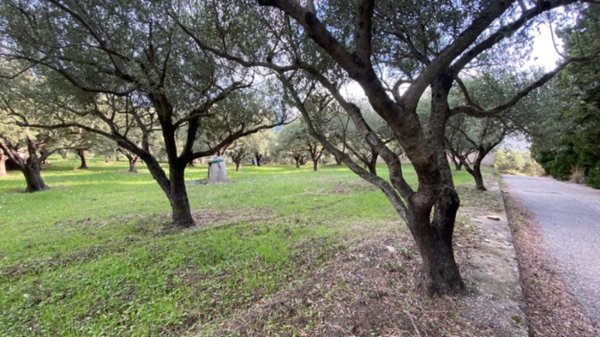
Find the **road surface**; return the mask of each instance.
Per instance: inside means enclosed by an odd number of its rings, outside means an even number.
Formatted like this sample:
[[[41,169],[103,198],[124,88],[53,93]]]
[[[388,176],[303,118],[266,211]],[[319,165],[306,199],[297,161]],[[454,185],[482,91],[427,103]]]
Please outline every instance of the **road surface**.
[[[567,283],[573,293],[580,302],[590,317],[596,324],[600,324],[600,191],[580,185],[557,181],[551,178],[529,177],[503,175],[503,179],[507,186],[509,195],[520,201],[525,208],[535,216],[535,220],[539,223],[542,235],[542,243],[550,254],[556,259]]]

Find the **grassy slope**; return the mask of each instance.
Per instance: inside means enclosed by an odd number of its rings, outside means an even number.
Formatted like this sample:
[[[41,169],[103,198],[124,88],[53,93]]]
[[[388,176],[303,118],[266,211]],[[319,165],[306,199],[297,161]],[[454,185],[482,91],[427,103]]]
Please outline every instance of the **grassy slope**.
[[[168,220],[169,203],[146,170],[136,175],[126,174],[126,163],[109,164],[93,160],[88,171],[74,170],[77,162],[55,160],[43,175],[51,190],[33,194],[23,194],[24,179],[16,172],[0,180],[0,336],[37,335],[137,335],[179,334],[193,321],[223,320],[235,309],[247,305],[296,281],[332,257],[351,240],[379,231],[404,231],[384,195],[344,168],[327,167],[316,173],[307,168],[275,167],[243,167],[240,173],[229,171],[232,183],[220,185],[187,185],[191,204],[200,225],[190,231],[165,233],[161,231]],[[188,179],[203,178],[206,168],[188,168]],[[457,183],[471,180],[465,173],[456,176]],[[408,168],[407,179],[414,181],[414,173]]]

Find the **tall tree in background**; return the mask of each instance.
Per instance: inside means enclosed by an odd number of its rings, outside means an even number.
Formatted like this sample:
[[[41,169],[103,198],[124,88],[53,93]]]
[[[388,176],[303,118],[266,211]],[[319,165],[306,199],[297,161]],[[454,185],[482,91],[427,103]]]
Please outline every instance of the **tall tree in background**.
[[[419,287],[428,294],[457,293],[465,288],[454,258],[452,240],[455,219],[459,204],[445,150],[446,121],[453,115],[462,114],[484,117],[505,111],[533,90],[541,86],[559,71],[564,65],[532,82],[513,97],[495,107],[485,110],[469,103],[450,108],[448,98],[450,90],[466,69],[483,68],[489,65],[515,61],[526,49],[516,43],[528,39],[530,23],[552,10],[579,1],[484,1],[460,2],[432,1],[428,2],[359,0],[351,3],[339,0],[320,1],[258,0],[259,8],[250,7],[255,1],[241,0],[228,2],[215,2],[213,6],[220,17],[212,29],[219,39],[205,39],[195,20],[177,19],[199,47],[248,66],[267,68],[288,79],[284,84],[289,92],[296,92],[295,106],[302,113],[311,134],[358,175],[379,187],[408,226],[419,248],[423,261]],[[303,77],[318,83],[316,92],[327,92],[346,112],[369,146],[373,147],[389,167],[390,179],[385,179],[365,169],[340,150],[311,120],[307,86]],[[418,187],[414,188],[405,180],[399,158],[366,123],[361,109],[340,93],[340,87],[351,79],[361,86],[372,108],[386,123],[395,135],[406,156],[411,160],[418,177]],[[418,103],[426,92],[431,87],[431,105],[426,131],[416,111]],[[202,13],[190,6],[186,10],[192,18]],[[243,39],[227,32],[245,32]],[[256,33],[251,40],[248,33]]]
[[[50,129],[75,127],[112,139],[121,147],[137,155],[142,159],[170,202],[173,222],[178,227],[188,227],[194,224],[190,209],[184,178],[186,165],[195,159],[215,153],[236,139],[278,124],[285,118],[282,112],[275,113],[272,106],[263,105],[261,109],[239,109],[247,105],[248,97],[257,96],[257,92],[247,93],[254,74],[232,62],[208,53],[197,45],[167,14],[166,5],[144,1],[121,1],[89,2],[52,0],[30,2],[3,0],[0,4],[0,32],[3,36],[1,54],[7,61],[17,60],[26,72],[16,71],[31,76],[40,82],[31,98],[36,98],[36,113],[43,112],[46,118],[30,124],[27,118],[21,118],[20,124]],[[148,138],[153,131],[160,134],[168,162],[168,170],[163,169],[149,147]],[[218,133],[220,141],[207,146],[196,141],[207,132]],[[211,21],[211,12],[202,12],[198,20]],[[141,138],[132,139],[131,130],[139,130]],[[265,99],[265,104],[274,100]]]
[[[545,119],[536,129],[533,133],[532,151],[535,159],[543,166],[546,172],[559,179],[568,179],[573,170],[582,170],[589,184],[600,189],[600,86],[598,80],[600,76],[600,58],[596,56],[591,62],[570,65],[560,76],[553,91],[547,101],[547,114]],[[576,57],[597,55],[600,50],[600,6],[591,6],[582,13],[576,26],[563,32],[565,42],[565,48],[569,56]]]

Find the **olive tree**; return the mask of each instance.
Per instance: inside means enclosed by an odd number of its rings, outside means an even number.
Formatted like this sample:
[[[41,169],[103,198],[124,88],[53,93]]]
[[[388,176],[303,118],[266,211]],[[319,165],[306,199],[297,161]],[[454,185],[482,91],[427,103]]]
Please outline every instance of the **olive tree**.
[[[201,15],[191,5],[187,10],[192,20],[177,20],[199,47],[248,66],[269,69],[276,73],[290,93],[296,93],[295,105],[305,118],[309,131],[335,156],[341,159],[352,171],[381,189],[410,230],[422,256],[423,262],[418,285],[427,294],[457,293],[464,289],[464,284],[454,257],[453,239],[454,225],[460,201],[454,185],[446,153],[445,134],[448,118],[458,114],[486,117],[507,110],[532,91],[541,86],[573,59],[568,59],[556,69],[536,79],[513,96],[498,105],[484,109],[468,102],[451,108],[448,99],[451,88],[469,70],[514,62],[526,52],[532,24],[557,8],[583,2],[572,0],[531,1],[483,1],[461,2],[433,1],[428,2],[359,0],[355,1],[240,0],[214,3],[215,12],[219,14],[213,30],[221,38],[205,39],[192,17]],[[339,149],[311,121],[310,111],[304,103],[310,90],[304,85],[304,81],[315,81],[319,93],[327,92],[346,112],[369,146],[377,152],[390,170],[388,179],[368,171]],[[372,130],[359,106],[339,93],[341,86],[350,81],[358,83],[366,95],[371,107],[385,122],[395,135],[405,155],[412,163],[418,177],[418,184],[415,188],[406,181],[398,155]],[[417,114],[418,102],[429,92],[430,107],[426,128]],[[243,40],[228,32],[240,32],[254,35],[252,40],[246,34]],[[249,46],[247,40],[260,42]]]
[[[176,226],[187,227],[194,224],[190,209],[184,178],[187,165],[195,159],[212,154],[239,138],[278,124],[284,119],[283,113],[273,113],[273,106],[253,110],[240,108],[248,96],[258,96],[257,92],[247,93],[254,78],[252,71],[239,67],[236,63],[210,53],[196,44],[168,14],[168,3],[140,1],[104,1],[84,2],[71,0],[25,1],[3,0],[0,4],[0,29],[3,39],[1,54],[8,61],[18,60],[31,73],[44,84],[39,87],[44,95],[37,95],[37,107],[47,116],[38,123],[28,123],[25,118],[19,122],[25,125],[50,129],[76,127],[114,140],[118,146],[135,154],[142,159],[170,202],[173,222]],[[165,150],[169,166],[163,169],[150,148],[148,139],[153,132],[160,134],[163,147],[154,151]],[[197,142],[198,138],[209,132],[218,135],[219,141],[208,146]],[[211,22],[211,12],[203,11],[196,19]],[[138,130],[139,135],[134,138],[130,130]]]

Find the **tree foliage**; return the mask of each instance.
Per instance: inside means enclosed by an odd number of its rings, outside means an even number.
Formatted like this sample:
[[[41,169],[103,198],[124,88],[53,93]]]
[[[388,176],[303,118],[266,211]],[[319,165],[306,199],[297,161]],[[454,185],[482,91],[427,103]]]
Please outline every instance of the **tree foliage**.
[[[43,114],[44,118],[34,122],[27,116],[20,116],[20,124],[50,129],[75,127],[112,139],[122,148],[137,155],[143,160],[171,203],[174,223],[183,227],[193,225],[184,179],[185,167],[195,159],[218,152],[239,138],[278,124],[285,119],[283,112],[275,113],[272,105],[250,104],[257,95],[257,89],[249,89],[255,75],[249,70],[200,48],[181,28],[171,13],[178,4],[141,1],[102,1],[88,2],[55,0],[27,2],[5,0],[0,5],[0,30],[3,36],[2,54],[7,60],[17,63],[23,70],[3,77],[21,77],[27,75],[37,80],[31,91],[21,87],[20,94],[36,97],[34,114]],[[149,144],[153,133],[161,135],[163,149],[168,160],[169,171],[161,167]],[[215,14],[199,5],[198,23],[213,22]],[[210,32],[203,31],[203,36],[208,37]]]
[[[544,168],[546,172],[559,179],[568,179],[574,171],[583,170],[588,183],[596,188],[600,188],[600,86],[598,80],[600,76],[600,58],[596,56],[593,60],[585,63],[569,66],[561,75],[555,85],[553,96],[548,99],[545,120],[536,130],[533,136],[532,150],[536,159]],[[598,54],[600,47],[600,6],[591,6],[583,11],[576,26],[563,32],[565,39],[565,49],[569,55],[578,57]]]

